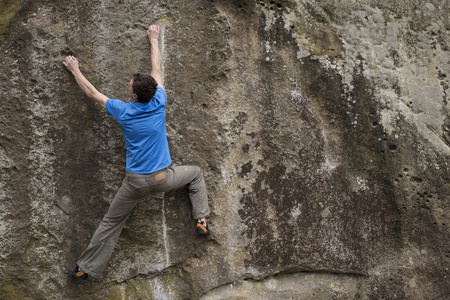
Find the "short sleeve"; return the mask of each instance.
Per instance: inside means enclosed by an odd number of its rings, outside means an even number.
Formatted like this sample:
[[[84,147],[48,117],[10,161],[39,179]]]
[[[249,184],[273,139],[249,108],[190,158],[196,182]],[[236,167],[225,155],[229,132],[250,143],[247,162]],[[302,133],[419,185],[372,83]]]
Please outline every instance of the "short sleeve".
[[[157,86],[157,90],[154,97],[164,106],[166,106],[167,96],[163,88],[159,86]]]
[[[115,99],[108,99],[106,102],[106,110],[107,114],[112,116],[113,117],[117,120],[119,120],[119,118],[122,112],[125,108],[125,103],[122,101]]]

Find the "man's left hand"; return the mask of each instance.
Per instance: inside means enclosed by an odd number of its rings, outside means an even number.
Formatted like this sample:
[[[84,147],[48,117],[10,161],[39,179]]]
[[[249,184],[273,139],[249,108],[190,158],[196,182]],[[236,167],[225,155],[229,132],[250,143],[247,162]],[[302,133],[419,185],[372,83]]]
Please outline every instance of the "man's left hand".
[[[64,61],[63,63],[66,68],[72,73],[79,71],[79,64],[77,59],[73,56],[67,56]]]

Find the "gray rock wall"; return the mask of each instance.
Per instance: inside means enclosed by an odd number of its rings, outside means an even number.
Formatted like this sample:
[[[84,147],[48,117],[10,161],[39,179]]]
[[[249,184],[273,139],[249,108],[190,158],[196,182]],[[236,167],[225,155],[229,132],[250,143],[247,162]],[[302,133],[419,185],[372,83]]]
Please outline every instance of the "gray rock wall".
[[[449,84],[449,6],[446,0],[417,1],[348,0],[146,1],[112,0],[17,1],[1,1],[0,44],[0,125],[0,294],[2,299],[436,299],[449,298],[450,241],[449,167],[450,143]],[[127,82],[135,71],[150,72],[150,47],[144,30],[153,22],[161,25],[161,46],[164,84],[168,96],[167,119],[168,136],[174,164],[194,164],[204,169],[210,197],[212,235],[206,239],[195,235],[186,190],[148,196],[141,201],[127,223],[103,277],[81,282],[64,275],[87,245],[121,183],[125,167],[125,148],[118,124],[80,91],[72,76],[63,68],[62,61],[69,53],[79,58],[84,75],[106,96],[127,100]]]

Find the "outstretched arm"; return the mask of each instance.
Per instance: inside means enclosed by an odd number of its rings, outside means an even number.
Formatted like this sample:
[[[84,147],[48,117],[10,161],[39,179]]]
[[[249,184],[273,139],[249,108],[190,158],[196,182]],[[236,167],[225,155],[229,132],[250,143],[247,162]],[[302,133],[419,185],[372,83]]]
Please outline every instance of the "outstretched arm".
[[[156,80],[157,84],[163,88],[163,84],[162,80],[161,69],[160,54],[158,45],[159,31],[159,26],[155,25],[151,25],[147,31],[147,33],[151,46],[151,58],[152,70],[151,74],[154,79]]]
[[[78,61],[75,57],[71,56],[67,56],[63,63],[66,68],[73,74],[78,84],[84,93],[90,98],[98,103],[104,108],[105,108],[108,97],[98,92],[96,88],[86,79],[79,69],[79,65]]]

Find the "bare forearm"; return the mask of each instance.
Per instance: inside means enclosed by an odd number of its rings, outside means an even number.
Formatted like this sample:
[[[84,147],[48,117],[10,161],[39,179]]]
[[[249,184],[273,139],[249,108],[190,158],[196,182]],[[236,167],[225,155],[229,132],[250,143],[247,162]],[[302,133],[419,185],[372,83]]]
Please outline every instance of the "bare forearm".
[[[151,74],[152,76],[156,81],[159,86],[163,87],[162,77],[161,68],[160,52],[159,50],[158,39],[150,39],[151,47],[151,58],[152,70]]]
[[[98,93],[98,92],[94,86],[89,82],[81,72],[82,71],[77,70],[72,72],[79,86],[86,95],[90,98],[96,93]]]
[[[152,39],[150,40],[151,46],[151,56],[152,72],[155,71],[160,72],[161,70],[161,65],[159,48],[158,39]]]
[[[106,100],[109,98],[99,92],[85,77],[79,70],[76,70],[72,72],[79,86],[86,95],[91,99],[98,103],[104,108],[105,108]]]

